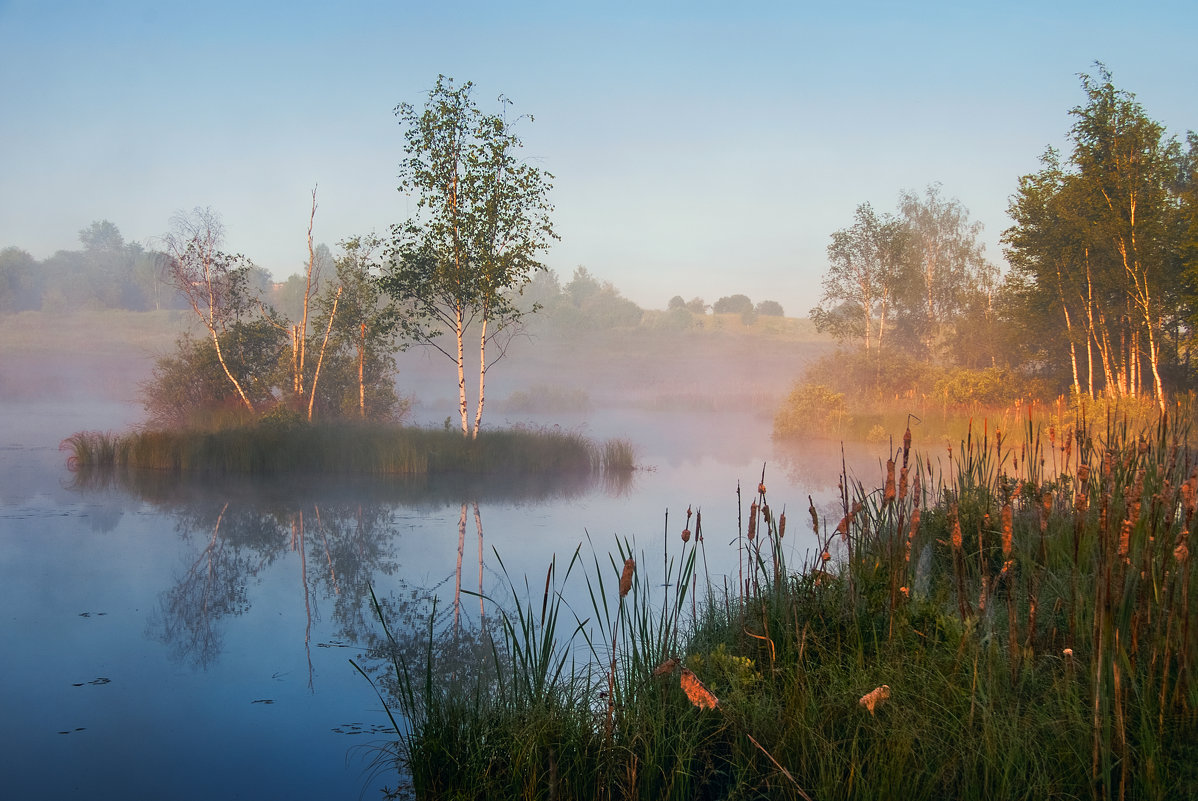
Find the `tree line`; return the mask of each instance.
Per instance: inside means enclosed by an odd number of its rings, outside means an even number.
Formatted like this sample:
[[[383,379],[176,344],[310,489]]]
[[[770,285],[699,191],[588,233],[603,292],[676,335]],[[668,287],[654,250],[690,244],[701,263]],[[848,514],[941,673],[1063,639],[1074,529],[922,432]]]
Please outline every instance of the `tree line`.
[[[313,189],[305,270],[278,285],[247,257],[227,249],[221,216],[209,207],[176,214],[152,250],[125,241],[114,224],[101,220],[81,232],[82,252],[62,251],[42,264],[13,247],[0,253],[0,312],[75,308],[190,309],[198,331],[181,337],[174,352],[159,359],[142,395],[151,423],[163,426],[210,425],[227,418],[396,418],[405,407],[395,390],[395,354],[417,343],[445,356],[456,369],[460,431],[475,437],[483,421],[487,372],[505,356],[512,338],[525,331],[530,314],[551,310],[555,330],[576,333],[640,325],[645,311],[580,266],[564,286],[539,258],[556,236],[551,219],[551,174],[519,157],[521,144],[507,98],[499,97],[498,112],[485,112],[475,104],[472,85],[440,76],[420,108],[403,102],[393,110],[407,142],[399,173],[399,190],[414,200],[415,213],[383,235],[367,234],[340,241],[337,254],[314,240],[319,202]],[[756,311],[745,295],[718,300],[715,311]],[[767,301],[756,312],[781,315],[781,306]],[[467,363],[479,371],[468,381]]]
[[[1050,147],[1041,158],[1041,170],[1021,177],[1008,205],[1013,224],[1001,236],[1010,270],[1003,274],[985,259],[979,240],[981,229],[957,199],[944,197],[938,183],[921,193],[903,192],[895,213],[877,213],[868,202],[857,207],[852,225],[832,233],[821,303],[810,312],[815,324],[879,364],[903,357],[945,367],[1002,369],[1081,396],[1151,397],[1163,408],[1167,391],[1192,387],[1191,349],[1198,312],[1198,137],[1191,131],[1183,143],[1150,118],[1131,92],[1117,88],[1108,69],[1099,63],[1095,75],[1080,75],[1085,101],[1070,110],[1069,148],[1065,155]]]

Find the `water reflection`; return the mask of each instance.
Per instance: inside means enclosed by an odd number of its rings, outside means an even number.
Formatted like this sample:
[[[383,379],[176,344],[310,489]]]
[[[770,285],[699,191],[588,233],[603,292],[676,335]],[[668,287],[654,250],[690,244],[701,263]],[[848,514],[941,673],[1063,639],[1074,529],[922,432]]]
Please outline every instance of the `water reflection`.
[[[229,619],[250,612],[254,588],[262,584],[293,599],[303,614],[303,636],[310,690],[316,681],[311,648],[360,646],[376,652],[380,647],[370,591],[385,575],[395,589],[379,600],[404,630],[426,631],[434,596],[453,575],[452,619],[437,624],[458,633],[463,625],[463,604],[478,601],[477,629],[485,629],[486,550],[482,507],[490,500],[509,504],[571,498],[593,490],[595,481],[586,476],[507,480],[454,475],[443,480],[362,478],[349,481],[310,476],[264,479],[183,476],[153,471],[111,470],[76,472],[71,488],[82,494],[127,495],[172,518],[185,555],[147,622],[147,636],[164,644],[174,660],[201,670],[210,668],[225,651],[224,626]],[[456,566],[433,586],[416,586],[401,577],[401,533],[419,510],[436,511],[458,506]],[[613,494],[628,493],[631,477],[619,482],[609,476],[605,488]],[[132,504],[106,503],[116,517],[136,511]],[[323,622],[324,641],[313,643],[314,624]],[[467,555],[468,545],[477,555],[477,582]]]

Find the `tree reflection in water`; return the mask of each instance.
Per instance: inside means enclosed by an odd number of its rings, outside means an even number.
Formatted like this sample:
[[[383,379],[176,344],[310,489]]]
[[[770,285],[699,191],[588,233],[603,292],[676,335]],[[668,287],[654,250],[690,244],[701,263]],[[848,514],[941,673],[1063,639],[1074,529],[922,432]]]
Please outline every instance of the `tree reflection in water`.
[[[316,678],[311,655],[313,624],[322,620],[322,607],[331,603],[332,638],[316,645],[366,648],[368,663],[391,658],[391,646],[382,642],[370,592],[384,575],[393,589],[378,599],[409,664],[422,663],[433,646],[442,664],[482,665],[491,646],[483,598],[485,572],[483,523],[480,505],[489,499],[506,502],[575,497],[591,490],[595,479],[589,476],[562,476],[502,484],[473,476],[444,478],[436,482],[366,477],[337,481],[322,477],[288,477],[284,479],[217,479],[160,472],[118,470],[77,472],[73,487],[80,492],[121,490],[174,517],[177,534],[192,550],[166,588],[148,622],[148,635],[164,643],[174,659],[202,670],[219,660],[224,647],[222,622],[251,610],[251,586],[264,580],[266,571],[292,553],[298,558],[298,587],[305,614],[304,639],[311,688]],[[436,593],[449,577],[433,586],[417,587],[400,577],[399,516],[412,509],[436,510],[459,505],[458,548],[452,609],[438,610]],[[472,512],[477,533],[479,620],[463,626],[462,602],[463,580],[467,527]],[[626,494],[631,478],[620,481],[604,477],[606,491]],[[429,632],[446,633],[452,628],[457,636],[429,638]]]

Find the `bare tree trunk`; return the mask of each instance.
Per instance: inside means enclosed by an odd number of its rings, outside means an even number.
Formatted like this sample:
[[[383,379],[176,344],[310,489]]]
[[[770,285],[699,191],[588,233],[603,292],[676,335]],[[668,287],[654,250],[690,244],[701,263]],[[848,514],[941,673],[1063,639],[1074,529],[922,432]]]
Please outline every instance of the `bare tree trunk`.
[[[364,373],[364,364],[366,352],[366,326],[363,322],[360,327],[360,340],[358,346],[358,371],[359,393],[359,402],[360,418],[364,420],[366,418],[365,405]]]
[[[469,435],[468,414],[468,407],[465,383],[464,360],[464,312],[462,306],[458,305],[455,309],[456,361],[458,375],[459,405],[462,433],[464,437]]]
[[[339,300],[343,287],[339,286],[335,297],[328,324],[320,352],[312,386],[308,408],[308,420],[311,421],[313,413],[317,384],[323,359],[338,305]]]
[[[487,363],[486,358],[486,351],[488,320],[484,313],[481,326],[479,353],[479,371],[478,394],[475,418],[472,437],[477,438],[481,424],[485,397],[485,376]]]
[[[217,357],[220,364],[224,372],[235,388],[245,407],[251,414],[255,412],[254,406],[239,382],[233,375],[228,367],[221,349],[217,332],[215,328],[210,326],[209,329],[212,336]]]
[[[304,373],[306,365],[306,337],[309,309],[309,304],[312,293],[312,283],[315,266],[315,258],[312,234],[314,223],[314,217],[317,206],[316,199],[316,187],[312,192],[312,202],[307,240],[309,256],[303,305],[303,310],[298,339],[298,357],[294,383],[298,388],[298,393],[302,397],[304,390]]]

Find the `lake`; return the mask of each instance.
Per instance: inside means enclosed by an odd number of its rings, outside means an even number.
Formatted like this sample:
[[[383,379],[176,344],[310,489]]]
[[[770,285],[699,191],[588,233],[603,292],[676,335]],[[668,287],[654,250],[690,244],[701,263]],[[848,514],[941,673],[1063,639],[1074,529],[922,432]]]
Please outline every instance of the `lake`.
[[[387,740],[388,722],[375,692],[348,660],[368,663],[381,631],[370,608],[370,587],[386,605],[398,632],[415,640],[423,635],[433,595],[438,598],[438,626],[450,626],[457,587],[504,599],[509,578],[539,595],[550,559],[564,563],[581,544],[587,565],[606,563],[618,537],[633,543],[639,559],[660,566],[664,548],[675,549],[688,507],[701,510],[712,582],[737,571],[737,484],[743,488],[745,512],[763,471],[774,510],[788,509],[787,548],[795,565],[814,544],[807,511],[809,494],[835,526],[840,447],[828,442],[792,452],[774,447],[764,415],[620,408],[559,415],[490,415],[489,424],[561,425],[600,440],[618,436],[633,442],[642,466],[628,483],[453,486],[444,482],[340,481],[298,476],[276,481],[184,481],[162,475],[135,482],[84,481],[68,469],[60,440],[81,429],[122,430],[138,421],[141,409],[128,401],[28,400],[0,402],[0,586],[2,590],[4,788],[9,798],[372,798],[398,777],[371,774],[372,748]],[[867,482],[878,480],[885,445],[849,452]],[[589,614],[584,580],[577,573],[562,592],[580,617]],[[475,595],[462,595],[460,611],[464,627],[489,612]]]

